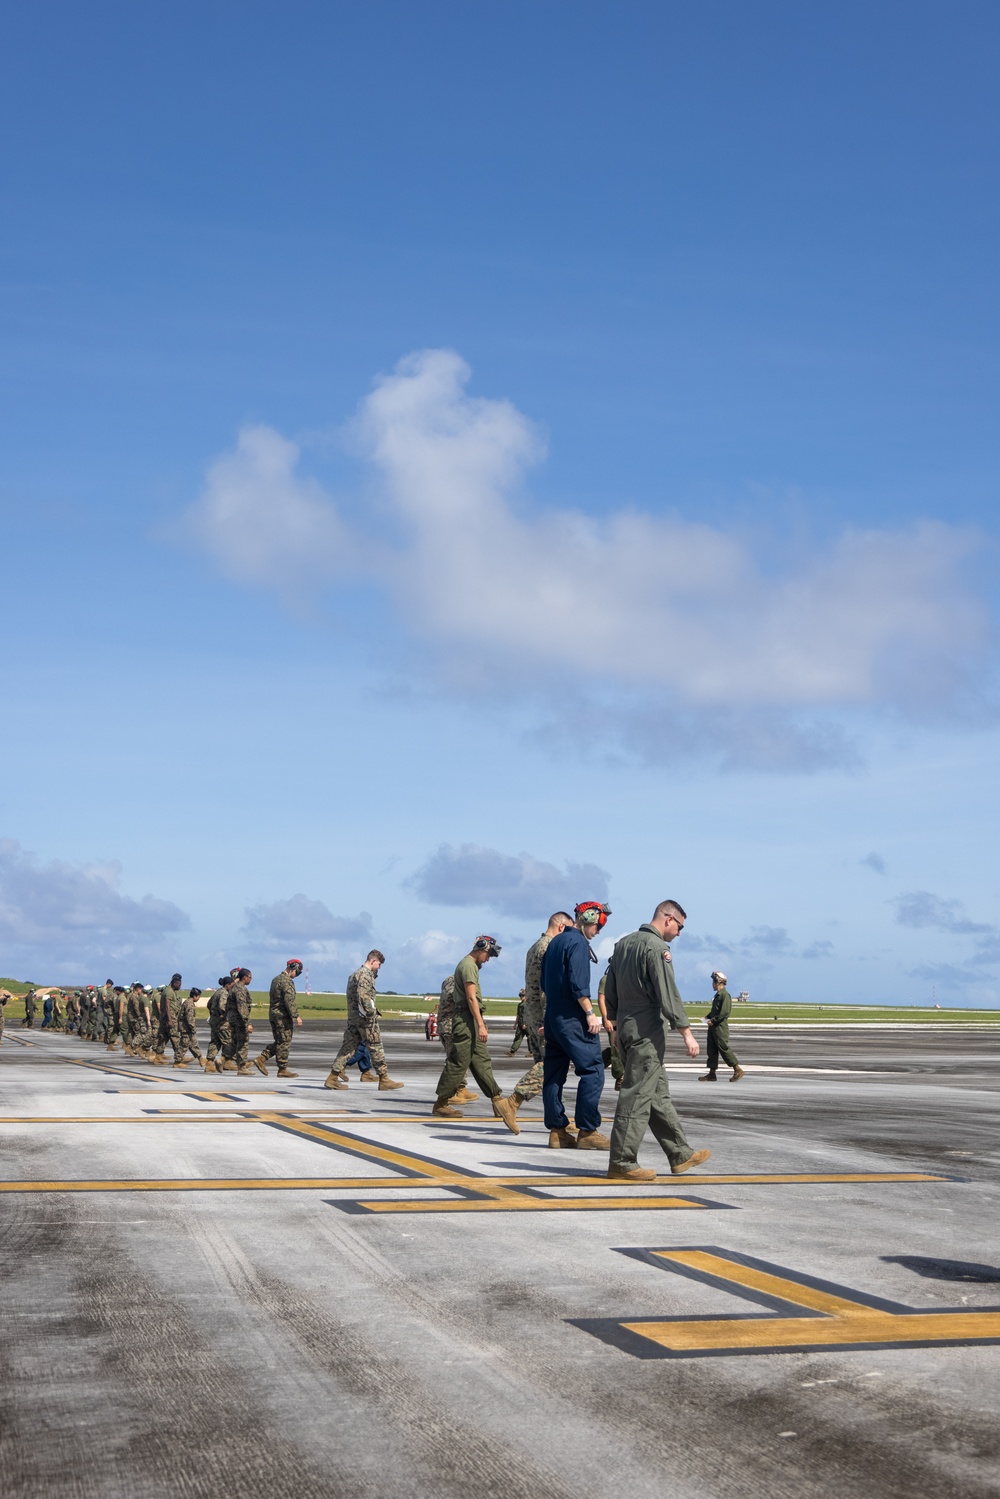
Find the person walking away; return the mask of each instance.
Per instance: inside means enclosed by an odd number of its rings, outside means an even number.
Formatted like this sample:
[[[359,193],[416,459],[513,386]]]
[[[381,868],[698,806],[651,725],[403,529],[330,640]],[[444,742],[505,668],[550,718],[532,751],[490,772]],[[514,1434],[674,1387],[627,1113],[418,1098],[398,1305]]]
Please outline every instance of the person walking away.
[[[729,1018],[732,1006],[732,999],[726,987],[727,979],[724,973],[713,971],[711,978],[714,994],[712,1004],[706,1018],[708,1027],[707,1040],[707,1072],[697,1079],[701,1082],[715,1082],[720,1055],[725,1063],[733,1069],[731,1082],[738,1082],[745,1074],[730,1046],[729,1029]]]
[[[225,1017],[228,1000],[228,990],[233,981],[232,976],[228,975],[219,978],[217,987],[210,997],[208,1003],[208,1012],[210,1031],[210,1038],[205,1067],[206,1072],[223,1072],[220,1056],[231,1037]]]
[[[346,995],[348,1012],[348,1020],[340,1049],[323,1086],[332,1089],[344,1089],[348,1087],[346,1072],[347,1058],[353,1054],[359,1041],[365,1042],[371,1054],[373,1065],[378,1075],[380,1091],[398,1089],[405,1085],[390,1078],[378,1025],[379,1016],[375,980],[386,957],[379,951],[372,949],[362,966],[348,978]]]
[[[607,1048],[603,1047],[604,1038],[602,1037],[602,1052],[605,1069],[611,1071],[616,1093],[620,1090],[624,1074],[624,1068],[616,1045],[614,1024],[608,1018],[605,995],[606,983],[606,972],[600,979],[598,987],[598,1004],[603,1028],[608,1039]]]
[[[180,1048],[180,1059],[175,1066],[187,1066],[186,1056],[189,1050],[200,1065],[205,1066],[205,1060],[198,1045],[196,1028],[197,1014],[197,1000],[201,997],[202,989],[192,986],[187,997],[181,1001],[178,1016],[178,1029]]]
[[[682,1174],[710,1158],[710,1149],[692,1151],[672,1102],[664,1069],[665,1025],[679,1031],[689,1057],[696,1058],[700,1052],[677,988],[670,949],[686,922],[686,913],[676,900],[660,901],[650,921],[616,943],[607,971],[605,997],[608,1016],[613,1023],[625,1071],[612,1130],[608,1178],[621,1181],[644,1182],[655,1180],[657,1172],[638,1166],[638,1153],[647,1125],[666,1154],[673,1174]]]
[[[226,1063],[235,1063],[238,1075],[250,1076],[252,1071],[248,1059],[249,1037],[253,1029],[251,1021],[252,1001],[248,986],[252,978],[252,971],[242,966],[237,971],[228,990],[226,1020],[230,1033],[230,1039],[224,1054]]]
[[[129,1043],[133,1054],[148,1060],[152,1041],[152,1031],[150,1013],[143,985],[138,981],[131,984],[126,1005],[126,1010],[129,1033]]]
[[[25,996],[24,1002],[25,1008],[25,1014],[22,1023],[22,1028],[34,1029],[34,1022],[37,1009],[37,1003],[34,989],[29,989]]]
[[[453,972],[445,978],[441,985],[439,1003],[437,1011],[437,1034],[444,1050],[446,1059],[451,1049],[452,1036],[455,1007],[455,978]],[[461,1086],[449,1102],[453,1105],[475,1101],[479,1096],[477,1092],[469,1088],[467,1076],[462,1078]]]
[[[543,1103],[550,1148],[609,1149],[611,1141],[601,1133],[600,1099],[604,1083],[604,1068],[600,1039],[602,1024],[593,1007],[590,994],[591,968],[597,961],[590,944],[611,913],[607,904],[586,900],[575,907],[576,921],[549,944],[542,962],[541,987],[545,997],[543,1080]],[[562,1094],[571,1063],[579,1079],[575,1108],[576,1136],[570,1131]]]
[[[541,984],[541,966],[549,944],[573,924],[573,918],[568,912],[560,911],[550,916],[546,929],[528,951],[525,960],[525,1000],[524,1021],[527,1045],[532,1057],[532,1064],[514,1087],[511,1095],[516,1110],[542,1092],[543,1078],[545,996]]]
[[[519,992],[519,1000],[516,1011],[514,1032],[509,1053],[512,1056],[516,1054],[527,1034],[525,1023],[525,1004],[526,990],[522,988]]]
[[[487,1046],[488,1031],[482,1012],[483,1001],[479,977],[482,966],[502,951],[501,946],[492,936],[481,935],[476,940],[470,953],[460,960],[454,972],[454,992],[455,1008],[452,1020],[451,1046],[437,1086],[437,1098],[431,1114],[438,1117],[461,1118],[465,1116],[450,1103],[470,1069],[479,1087],[491,1101],[494,1113],[515,1134],[521,1133],[516,1120],[516,1107],[511,1099],[505,1099],[495,1079]]]
[[[288,1068],[289,1053],[293,1034],[293,1026],[301,1027],[302,1021],[297,1008],[295,979],[301,975],[303,968],[301,960],[294,958],[287,961],[284,971],[272,979],[269,991],[269,1018],[273,1039],[254,1060],[257,1069],[267,1076],[267,1060],[274,1055],[278,1065],[278,1077],[293,1078],[298,1075]]]

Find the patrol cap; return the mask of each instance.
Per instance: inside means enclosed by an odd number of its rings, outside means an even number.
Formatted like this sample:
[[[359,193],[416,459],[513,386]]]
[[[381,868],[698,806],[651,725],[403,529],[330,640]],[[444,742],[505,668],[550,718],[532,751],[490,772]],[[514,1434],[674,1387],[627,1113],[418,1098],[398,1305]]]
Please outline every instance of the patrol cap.
[[[723,983],[727,982],[727,977],[722,971],[713,971],[711,975],[711,980]]]
[[[489,957],[495,957],[499,955],[502,950],[501,946],[494,937],[484,934],[477,937],[472,949],[473,952],[480,951],[486,951]]]
[[[606,903],[589,900],[578,903],[575,909],[576,918],[586,924],[596,924],[600,929],[606,924],[608,916],[612,914],[611,909]]]

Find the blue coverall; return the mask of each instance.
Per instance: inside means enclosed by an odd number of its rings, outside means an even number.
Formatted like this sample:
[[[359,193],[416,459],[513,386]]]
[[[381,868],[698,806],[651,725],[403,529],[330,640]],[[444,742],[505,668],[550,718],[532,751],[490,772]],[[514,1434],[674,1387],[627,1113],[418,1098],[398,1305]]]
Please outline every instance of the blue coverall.
[[[549,1130],[566,1128],[568,1121],[561,1097],[571,1062],[579,1078],[574,1121],[582,1133],[598,1130],[602,1121],[599,1106],[605,1076],[600,1035],[590,1035],[579,999],[590,997],[591,950],[588,941],[577,928],[568,928],[549,944],[542,962],[541,987],[545,996],[543,1086],[544,1122]]]

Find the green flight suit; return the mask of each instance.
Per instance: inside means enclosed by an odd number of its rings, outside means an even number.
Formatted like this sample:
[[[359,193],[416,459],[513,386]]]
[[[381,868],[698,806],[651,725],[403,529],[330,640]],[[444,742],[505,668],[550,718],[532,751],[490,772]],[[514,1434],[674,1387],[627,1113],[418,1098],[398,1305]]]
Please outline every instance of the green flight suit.
[[[732,999],[727,989],[723,987],[716,992],[708,1015],[707,1056],[708,1072],[715,1074],[720,1058],[735,1070],[739,1067],[739,1062],[729,1043],[729,1018],[732,1006]]]
[[[25,1008],[25,1016],[22,1024],[24,1028],[33,1028],[37,1006],[34,994],[34,991],[29,991],[25,996],[24,1002]]]
[[[691,1026],[677,989],[669,947],[654,927],[647,924],[617,942],[606,973],[605,1000],[609,1018],[616,1024],[616,1040],[625,1068],[611,1136],[610,1166],[627,1170],[637,1167],[638,1153],[647,1125],[668,1157],[672,1167],[690,1158],[693,1153],[671,1099],[663,1065],[666,1039],[665,1024],[672,1029],[687,1029]]]

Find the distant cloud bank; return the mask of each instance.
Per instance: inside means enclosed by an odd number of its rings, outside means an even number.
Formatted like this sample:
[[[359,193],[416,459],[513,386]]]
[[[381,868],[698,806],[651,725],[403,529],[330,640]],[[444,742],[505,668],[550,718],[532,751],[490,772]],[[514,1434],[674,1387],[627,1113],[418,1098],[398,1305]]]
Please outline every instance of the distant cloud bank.
[[[594,864],[567,864],[563,869],[527,854],[508,856],[496,850],[467,843],[456,849],[444,843],[406,883],[420,898],[430,903],[457,907],[484,906],[503,914],[538,921],[560,907],[572,913],[575,902],[588,898],[606,900],[609,875]]]

